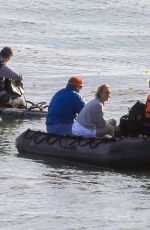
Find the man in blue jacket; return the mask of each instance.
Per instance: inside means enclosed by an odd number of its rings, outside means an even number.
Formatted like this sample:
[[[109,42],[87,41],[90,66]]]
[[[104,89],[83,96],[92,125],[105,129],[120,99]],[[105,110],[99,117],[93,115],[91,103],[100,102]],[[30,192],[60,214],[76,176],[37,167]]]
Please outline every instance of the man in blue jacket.
[[[85,104],[85,100],[79,95],[79,93],[82,87],[82,82],[81,78],[77,76],[78,77],[72,77],[70,78],[66,87],[60,90],[53,96],[51,100],[48,108],[48,112],[46,120],[46,124],[47,132],[50,133],[62,135],[68,134],[66,135],[72,135],[72,125],[77,115],[81,111]]]

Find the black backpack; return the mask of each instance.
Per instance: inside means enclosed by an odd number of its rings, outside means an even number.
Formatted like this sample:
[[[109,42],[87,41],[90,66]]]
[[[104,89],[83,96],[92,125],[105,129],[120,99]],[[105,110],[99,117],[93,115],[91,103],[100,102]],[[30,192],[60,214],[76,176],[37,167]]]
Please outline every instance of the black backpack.
[[[146,105],[143,103],[139,101],[137,101],[129,110],[128,114],[125,115],[121,117],[119,126],[120,128],[121,136],[130,136],[135,137],[139,135],[141,131],[141,125],[144,119]]]
[[[143,121],[145,113],[146,105],[143,103],[139,101],[137,101],[129,110],[129,120],[132,121]]]

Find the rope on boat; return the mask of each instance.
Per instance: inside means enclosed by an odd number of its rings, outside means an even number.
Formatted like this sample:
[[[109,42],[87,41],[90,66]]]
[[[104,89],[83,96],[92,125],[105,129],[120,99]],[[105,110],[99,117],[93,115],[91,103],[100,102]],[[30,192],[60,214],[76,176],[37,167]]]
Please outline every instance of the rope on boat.
[[[33,139],[33,141],[35,144],[39,144],[43,142],[44,141],[46,141],[48,145],[51,145],[57,142],[58,142],[60,147],[64,149],[66,149],[72,147],[76,142],[79,146],[83,147],[88,145],[91,149],[94,149],[99,145],[103,143],[109,143],[117,141],[117,139],[113,137],[111,138],[105,138],[107,137],[99,138],[86,138],[79,136],[81,137],[68,136],[62,135],[58,135],[50,134],[39,131],[37,131],[35,132],[29,129],[25,132],[24,137],[27,139]],[[68,137],[71,141],[67,146],[63,145],[63,142],[66,138],[68,141]]]
[[[103,143],[103,140],[98,141],[100,142],[95,143],[95,140],[91,140],[89,143],[89,145],[91,149],[95,149],[96,147],[102,143]]]
[[[38,132],[35,136],[34,134],[34,139],[33,140],[35,144],[39,144],[45,140],[45,136],[42,137],[41,134],[40,136]]]
[[[63,146],[63,141],[62,143],[63,137],[63,136],[59,138],[59,143],[60,147],[64,149],[68,149],[68,146]]]
[[[36,134],[33,132],[29,129],[25,132],[24,136],[26,139],[30,139]]]
[[[29,107],[27,107],[27,110],[30,111],[35,109],[39,109],[39,111],[43,111],[49,106],[45,104],[47,103],[45,102],[34,103],[32,102],[27,100],[26,103],[28,103],[32,105]]]
[[[50,135],[47,136],[47,141],[48,145],[52,145],[53,144],[59,140],[59,138],[55,136],[54,137],[53,137]],[[55,140],[51,140],[52,138]],[[55,139],[54,138],[55,137]]]

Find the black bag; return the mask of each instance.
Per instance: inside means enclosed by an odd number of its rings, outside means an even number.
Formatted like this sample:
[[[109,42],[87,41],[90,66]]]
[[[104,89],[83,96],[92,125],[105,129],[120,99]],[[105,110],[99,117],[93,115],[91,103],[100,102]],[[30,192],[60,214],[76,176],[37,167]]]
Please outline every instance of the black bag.
[[[5,79],[5,87],[6,91],[15,96],[17,96],[21,97],[24,92],[23,83],[20,81],[13,80],[9,79]]]
[[[142,121],[144,118],[146,106],[145,104],[139,101],[137,101],[129,110],[129,117],[130,121]]]
[[[145,112],[145,108],[146,108],[145,104],[139,101],[138,101],[129,109],[129,113],[121,117],[119,126],[120,128],[121,135],[127,137],[125,136],[130,136],[134,137],[139,135],[141,132],[141,125],[144,119]]]
[[[129,135],[130,131],[130,125],[129,118],[129,114],[125,114],[127,115],[122,116],[120,119],[119,127],[121,135],[122,136],[127,137]]]

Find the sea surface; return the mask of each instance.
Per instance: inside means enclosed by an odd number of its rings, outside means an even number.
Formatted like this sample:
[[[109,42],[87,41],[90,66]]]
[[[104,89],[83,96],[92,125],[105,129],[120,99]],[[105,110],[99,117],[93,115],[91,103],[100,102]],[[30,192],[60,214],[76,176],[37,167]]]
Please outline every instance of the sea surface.
[[[121,116],[127,113],[129,108],[138,100],[145,102],[147,94],[149,93],[150,65],[150,2],[146,0],[108,0],[53,0],[49,1],[43,0],[12,0],[6,1],[0,0],[0,28],[1,32],[0,43],[0,49],[6,46],[12,46],[14,54],[8,66],[23,75],[26,99],[37,103],[44,100],[47,104],[56,91],[66,86],[67,81],[71,76],[78,75],[84,80],[84,86],[80,94],[88,101],[93,99],[95,91],[100,84],[107,83],[112,86],[112,95],[105,107],[105,118],[116,118],[118,123]],[[150,170],[146,172],[142,171],[138,172],[131,171],[125,172],[108,170],[50,159],[38,159],[20,157],[15,147],[15,140],[18,135],[28,128],[45,131],[45,119],[35,120],[3,119],[0,124],[0,230],[101,230],[150,230]]]

